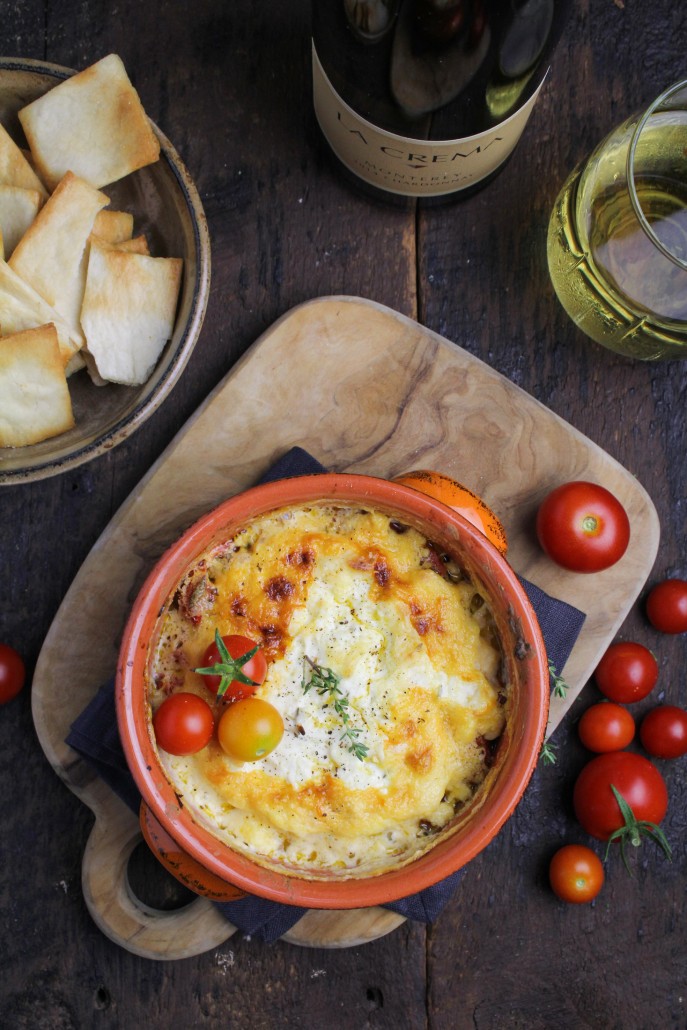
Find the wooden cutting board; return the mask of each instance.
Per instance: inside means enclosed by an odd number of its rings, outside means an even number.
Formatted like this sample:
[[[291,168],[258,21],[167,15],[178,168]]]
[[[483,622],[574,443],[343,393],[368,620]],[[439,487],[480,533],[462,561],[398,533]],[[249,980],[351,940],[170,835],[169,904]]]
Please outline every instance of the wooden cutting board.
[[[136,592],[158,556],[196,518],[223,499],[251,485],[289,448],[299,444],[331,471],[350,471],[390,478],[413,468],[435,468],[456,478],[482,496],[504,522],[510,544],[509,558],[515,570],[549,593],[587,612],[586,622],[563,672],[570,689],[565,700],[553,699],[548,733],[552,732],[579,693],[637,597],[652,568],[659,540],[658,518],[651,500],[635,478],[608,454],[526,393],[464,350],[400,314],[369,301],[351,297],[327,297],[305,303],[286,314],[252,346],[170,444],[99,538],[63,601],[43,646],[33,682],[33,716],[41,744],[56,773],[92,810],[96,819],[83,860],[83,888],[88,908],[99,927],[115,942],[135,953],[159,959],[183,958],[217,946],[236,931],[205,898],[174,912],[151,911],[133,896],[126,879],[126,862],[140,838],[137,819],[64,742],[71,723],[115,669],[119,638]],[[592,591],[587,577],[563,571],[542,555],[533,532],[534,513],[546,493],[558,483],[581,477],[601,482],[618,496],[631,518],[632,537],[628,551],[616,566],[596,576]],[[283,938],[295,944],[342,948],[372,940],[396,928],[404,919],[379,907],[348,912],[311,911]]]

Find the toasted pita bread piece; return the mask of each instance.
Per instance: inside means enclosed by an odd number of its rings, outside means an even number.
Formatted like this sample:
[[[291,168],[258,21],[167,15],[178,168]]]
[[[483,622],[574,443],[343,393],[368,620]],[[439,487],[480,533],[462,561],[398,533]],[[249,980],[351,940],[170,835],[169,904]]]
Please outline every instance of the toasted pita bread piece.
[[[16,447],[34,444],[64,432],[74,426],[74,421],[69,390],[60,353],[56,331],[54,325],[45,325],[0,339],[0,446]]]
[[[0,228],[2,232],[5,260],[11,255],[20,239],[24,236],[35,219],[41,204],[41,196],[38,191],[8,185],[0,184]]]
[[[50,323],[54,324],[57,332],[60,351],[63,363],[65,367],[72,357],[82,346],[82,333],[76,334],[59,314],[27,283],[11,269],[7,262],[0,260],[0,333],[5,336]]]
[[[27,232],[17,245],[8,263],[13,270],[28,283],[63,317],[76,333],[80,334],[79,321],[87,256],[85,250],[97,213],[109,203],[109,198],[83,180],[68,172],[43,207]]]
[[[88,264],[88,256],[90,252],[90,246],[93,241],[102,246],[117,250],[141,254],[149,254],[149,250],[146,237],[142,235],[116,243],[109,243],[99,238],[92,233],[89,239],[87,249],[84,259],[81,263],[80,270],[81,283],[80,290],[81,304],[83,301],[83,297],[85,289]],[[92,361],[88,366],[94,382],[97,382]],[[100,381],[96,385],[103,385]]]
[[[113,245],[116,250],[146,255],[151,255],[146,237],[144,235],[140,235]]]
[[[133,213],[122,211],[106,209],[98,212],[95,219],[92,232],[97,237],[111,244],[121,243],[132,238],[134,223]]]
[[[87,355],[91,357],[99,376],[104,380],[131,385],[140,385],[147,380],[166,342],[172,336],[183,261],[179,258],[154,257],[113,249],[92,239],[81,316],[81,323],[86,337]]]
[[[84,349],[74,353],[65,367],[65,376],[68,378],[76,372],[86,367],[86,363],[84,355]]]
[[[147,239],[143,234],[116,242],[110,241],[93,232],[89,239],[89,244],[94,241],[100,245],[110,247],[119,250],[149,255],[150,251]]]
[[[129,79],[121,59],[116,54],[111,54],[83,71],[64,81],[19,111],[18,116],[27,138],[36,167],[49,188],[53,190],[69,169],[97,188],[118,180],[133,171],[159,159],[159,144],[136,91]]]
[[[0,183],[4,184],[37,191],[43,200],[47,199],[48,193],[47,189],[30,164],[22,150],[13,140],[4,127],[0,124]]]

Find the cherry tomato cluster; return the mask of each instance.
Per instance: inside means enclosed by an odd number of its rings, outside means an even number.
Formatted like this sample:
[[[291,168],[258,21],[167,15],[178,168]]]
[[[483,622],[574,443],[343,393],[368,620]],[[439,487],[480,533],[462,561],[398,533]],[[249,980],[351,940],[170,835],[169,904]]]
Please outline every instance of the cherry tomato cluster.
[[[204,678],[204,685],[217,699],[213,706],[200,694],[184,691],[174,693],[164,700],[153,716],[153,726],[158,746],[170,754],[184,756],[196,753],[208,745],[216,732],[217,742],[223,751],[237,761],[251,762],[267,756],[280,742],[284,730],[282,718],[276,708],[267,701],[253,695],[266,678],[267,664],[263,651],[254,641],[239,635],[221,636],[216,632],[214,640],[205,651],[202,666],[194,671]]]
[[[574,786],[573,807],[580,825],[590,836],[607,843],[607,851],[616,840],[620,842],[622,857],[626,863],[625,845],[637,846],[647,837],[655,841],[670,858],[670,847],[660,827],[668,808],[668,793],[664,777],[651,759],[626,749],[636,736],[635,718],[626,706],[642,700],[651,694],[659,678],[658,662],[650,650],[640,643],[619,641],[610,645],[597,666],[594,676],[598,688],[605,698],[586,709],[579,721],[578,732],[582,744],[596,755],[582,769]],[[549,877],[552,888],[560,899],[575,903],[590,901],[599,893],[604,881],[603,868],[594,851],[582,845],[567,845],[556,852],[550,864]],[[687,753],[687,711],[671,704],[659,704],[644,715],[639,727],[639,742],[651,758],[674,759]],[[665,632],[687,631],[687,620],[680,622],[681,591],[662,589],[669,580],[650,591],[647,612],[653,625]]]
[[[595,681],[605,700],[590,706],[582,715],[578,727],[580,741],[595,755],[580,772],[573,791],[573,806],[580,825],[592,837],[607,842],[607,851],[618,840],[624,862],[626,844],[639,845],[645,836],[655,840],[669,858],[670,848],[660,826],[668,807],[668,793],[663,776],[651,759],[675,759],[687,753],[687,712],[674,705],[662,704],[650,709],[639,725],[639,742],[650,758],[626,749],[636,737],[635,718],[626,706],[647,698],[658,682],[659,668],[654,654],[640,643],[618,641],[610,646],[595,669]],[[621,503],[604,487],[583,480],[560,484],[545,497],[537,512],[536,531],[539,543],[549,558],[570,572],[597,573],[613,566],[624,556],[630,541],[630,521]],[[553,891],[564,900],[577,903],[593,900],[604,883],[603,865],[592,848],[575,844],[558,849],[550,864],[549,877]],[[687,580],[667,579],[653,587],[646,600],[646,614],[652,626],[663,633],[687,633]]]

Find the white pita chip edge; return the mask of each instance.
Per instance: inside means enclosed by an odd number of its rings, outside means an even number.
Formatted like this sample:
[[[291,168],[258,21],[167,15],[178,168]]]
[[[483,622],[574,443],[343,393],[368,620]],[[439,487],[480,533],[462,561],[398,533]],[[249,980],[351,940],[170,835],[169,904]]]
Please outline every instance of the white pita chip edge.
[[[108,381],[129,385],[142,385],[149,377],[166,343],[172,336],[178,299],[183,262],[181,258],[154,257],[110,248],[92,240],[80,323],[85,333],[87,353],[92,357],[99,376]]]
[[[41,295],[73,328],[77,335],[81,333],[79,320],[85,277],[85,250],[97,213],[109,204],[108,196],[69,171],[38,214],[35,220],[17,245],[8,262],[9,266]]]
[[[5,184],[0,184],[0,229],[2,233],[5,259],[9,258],[19,242],[27,232],[34,221],[43,201],[40,194],[37,190]]]
[[[0,339],[0,447],[19,447],[37,443],[63,433],[74,426],[71,400],[54,325],[49,324],[8,336]]]
[[[51,323],[55,325],[63,364],[67,364],[75,353],[80,350],[83,344],[83,334],[79,331],[78,336],[64,320],[32,287],[16,274],[6,261],[0,260],[0,332],[5,336]]]
[[[0,124],[0,182],[7,185],[36,190],[41,196],[42,201],[48,198],[48,191],[27,158],[24,152],[15,142],[4,127]]]
[[[159,159],[159,143],[137,93],[128,76],[121,58],[115,54],[110,54],[77,74],[65,80],[20,110],[18,116],[30,147],[36,167],[50,189],[54,188],[69,169],[98,189],[119,180],[128,174]]]

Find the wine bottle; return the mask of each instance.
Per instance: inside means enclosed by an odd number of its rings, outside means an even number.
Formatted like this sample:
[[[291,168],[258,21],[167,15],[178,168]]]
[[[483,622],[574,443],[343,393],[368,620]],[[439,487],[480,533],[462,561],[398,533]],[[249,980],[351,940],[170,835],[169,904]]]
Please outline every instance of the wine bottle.
[[[313,32],[313,96],[316,119],[334,154],[346,169],[376,191],[408,197],[441,197],[464,194],[484,185],[501,170],[517,144],[546,77],[550,56],[562,33],[571,0],[312,0]]]

